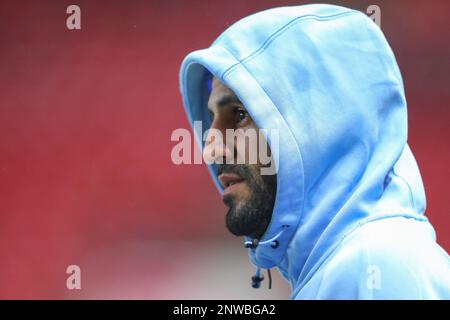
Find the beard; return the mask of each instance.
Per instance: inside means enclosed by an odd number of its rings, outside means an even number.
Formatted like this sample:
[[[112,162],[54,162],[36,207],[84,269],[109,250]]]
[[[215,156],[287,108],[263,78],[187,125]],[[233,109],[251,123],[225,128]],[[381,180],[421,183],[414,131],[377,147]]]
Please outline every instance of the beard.
[[[234,173],[243,178],[250,190],[250,195],[248,199],[238,202],[236,198],[233,194],[228,194],[223,197],[223,201],[229,209],[226,215],[226,227],[231,233],[237,236],[247,236],[258,240],[262,237],[271,221],[276,194],[276,175],[260,175],[260,167],[255,165],[239,165],[223,164],[219,166],[218,174],[225,173]]]

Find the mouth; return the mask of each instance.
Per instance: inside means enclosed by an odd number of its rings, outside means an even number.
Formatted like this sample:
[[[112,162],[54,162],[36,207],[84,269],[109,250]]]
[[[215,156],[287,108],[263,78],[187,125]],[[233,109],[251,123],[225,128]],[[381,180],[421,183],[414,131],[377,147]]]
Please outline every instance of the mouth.
[[[221,184],[224,189],[223,196],[232,192],[236,190],[245,183],[245,179],[244,179],[239,176],[235,174],[228,173],[224,173],[220,175],[219,174],[218,178]]]

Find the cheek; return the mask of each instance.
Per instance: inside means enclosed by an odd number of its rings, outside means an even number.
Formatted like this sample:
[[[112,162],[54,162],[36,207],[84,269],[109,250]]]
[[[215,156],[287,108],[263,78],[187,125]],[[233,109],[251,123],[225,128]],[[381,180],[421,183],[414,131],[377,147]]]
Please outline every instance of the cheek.
[[[261,166],[257,164],[253,165],[247,165],[247,170],[250,174],[250,177],[247,178],[249,186],[251,190],[255,190],[262,189],[260,188],[264,186],[264,181],[261,174]]]
[[[239,132],[234,140],[234,145],[236,152],[238,164],[246,164],[250,166],[257,165],[260,163],[260,157],[258,148],[260,139],[259,134],[257,129],[252,127],[244,129],[239,129],[238,128]]]
[[[248,183],[249,182],[247,182],[243,184],[240,189],[236,196],[237,201],[247,201],[251,196],[251,189]]]

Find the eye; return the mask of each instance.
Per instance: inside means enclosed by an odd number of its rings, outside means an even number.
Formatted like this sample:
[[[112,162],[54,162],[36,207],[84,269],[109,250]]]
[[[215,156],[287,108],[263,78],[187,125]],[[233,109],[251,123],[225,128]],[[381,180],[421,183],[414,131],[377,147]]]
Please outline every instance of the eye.
[[[241,108],[236,108],[235,111],[235,120],[236,124],[245,125],[245,122],[249,119],[249,115],[248,112]]]
[[[211,122],[214,120],[214,113],[210,110],[208,110],[208,112]]]

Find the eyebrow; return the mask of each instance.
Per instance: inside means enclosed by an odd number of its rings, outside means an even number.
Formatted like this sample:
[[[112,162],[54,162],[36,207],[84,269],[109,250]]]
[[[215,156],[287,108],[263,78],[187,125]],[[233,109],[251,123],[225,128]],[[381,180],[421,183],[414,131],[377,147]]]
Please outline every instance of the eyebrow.
[[[223,107],[229,104],[238,104],[243,105],[242,103],[236,95],[232,95],[230,94],[222,97],[217,103],[217,104],[219,107]]]

